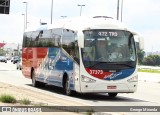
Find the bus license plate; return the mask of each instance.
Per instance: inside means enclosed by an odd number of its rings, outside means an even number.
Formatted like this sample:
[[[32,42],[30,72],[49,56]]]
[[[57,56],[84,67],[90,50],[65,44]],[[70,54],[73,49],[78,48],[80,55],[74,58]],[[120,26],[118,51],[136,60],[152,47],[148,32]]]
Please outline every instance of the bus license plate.
[[[116,89],[118,87],[114,86],[107,86],[107,89]]]

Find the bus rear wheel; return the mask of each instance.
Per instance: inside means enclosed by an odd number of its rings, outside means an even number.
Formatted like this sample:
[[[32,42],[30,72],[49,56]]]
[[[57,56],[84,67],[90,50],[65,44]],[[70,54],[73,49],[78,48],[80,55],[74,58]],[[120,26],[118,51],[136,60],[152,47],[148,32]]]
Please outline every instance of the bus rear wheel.
[[[116,97],[118,93],[108,93],[109,97]]]
[[[37,87],[38,83],[36,80],[34,72],[34,69],[31,73],[32,82],[32,86],[35,87]]]
[[[36,81],[34,70],[33,70],[31,74],[32,82],[32,86],[35,87],[44,87],[45,85],[46,84],[38,81]]]

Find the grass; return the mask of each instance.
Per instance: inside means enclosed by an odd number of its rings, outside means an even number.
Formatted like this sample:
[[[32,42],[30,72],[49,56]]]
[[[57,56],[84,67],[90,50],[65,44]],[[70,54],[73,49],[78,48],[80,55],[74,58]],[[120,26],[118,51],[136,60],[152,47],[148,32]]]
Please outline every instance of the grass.
[[[93,112],[88,112],[90,111],[86,112],[86,115],[93,115]]]
[[[31,104],[31,101],[30,100],[25,98],[21,100],[17,101],[15,97],[11,95],[7,94],[2,94],[0,97],[0,102],[7,103],[16,103],[17,102],[21,104],[27,105]]]
[[[31,104],[31,101],[28,99],[25,98],[21,100],[18,102],[21,104],[27,105]]]
[[[87,110],[86,113],[86,115],[92,115],[94,112],[92,109],[91,110]]]
[[[48,106],[47,102],[46,104],[44,103],[38,103],[36,104],[32,104],[35,106]]]
[[[138,69],[138,72],[142,72],[155,73],[160,73],[160,71],[158,70],[146,69]]]
[[[4,103],[16,103],[16,100],[14,96],[7,94],[2,94],[0,97],[0,101]]]

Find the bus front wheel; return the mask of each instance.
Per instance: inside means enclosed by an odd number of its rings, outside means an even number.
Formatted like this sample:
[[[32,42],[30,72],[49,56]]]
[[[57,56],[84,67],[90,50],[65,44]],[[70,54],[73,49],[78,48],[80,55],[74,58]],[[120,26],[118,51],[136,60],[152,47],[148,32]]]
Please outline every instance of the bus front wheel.
[[[118,93],[108,93],[109,97],[116,97]]]
[[[73,92],[70,88],[69,78],[67,76],[64,81],[64,88],[65,94],[69,96],[73,95]]]

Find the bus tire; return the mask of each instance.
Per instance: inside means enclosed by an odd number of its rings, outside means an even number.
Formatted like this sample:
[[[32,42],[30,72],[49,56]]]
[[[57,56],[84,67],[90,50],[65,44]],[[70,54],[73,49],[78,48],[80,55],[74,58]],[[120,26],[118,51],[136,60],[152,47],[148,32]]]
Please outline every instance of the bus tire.
[[[37,82],[35,77],[34,70],[31,72],[32,85],[33,87],[37,87],[38,86],[38,82]]]
[[[108,93],[109,97],[116,97],[118,93]]]
[[[32,86],[35,87],[44,87],[45,85],[46,84],[38,81],[36,81],[34,70],[32,70],[31,74],[32,82]]]
[[[69,84],[70,86],[69,81],[69,77],[64,77],[64,81],[63,79],[64,83],[64,90],[65,94],[69,96],[73,95],[73,91],[71,90]]]

